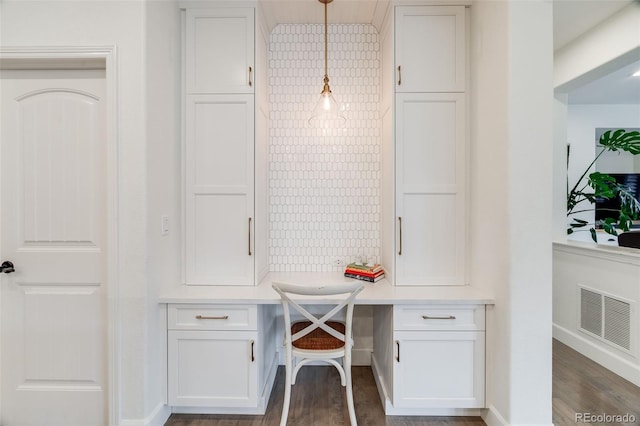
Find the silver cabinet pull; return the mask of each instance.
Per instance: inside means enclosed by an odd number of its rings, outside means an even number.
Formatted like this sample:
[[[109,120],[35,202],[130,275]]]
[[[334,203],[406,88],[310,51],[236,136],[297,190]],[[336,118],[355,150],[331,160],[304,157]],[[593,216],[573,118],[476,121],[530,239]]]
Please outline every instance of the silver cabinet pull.
[[[423,315],[422,318],[426,320],[428,319],[443,320],[452,320],[456,319],[456,317],[451,315],[447,316],[435,316]]]
[[[400,344],[399,340],[396,340],[397,350],[396,362],[400,362]]]
[[[250,216],[248,219],[248,255],[250,256],[252,255],[251,246],[251,225],[252,219]]]
[[[398,217],[399,225],[399,248],[398,255],[402,255],[402,218],[400,217]]]
[[[249,79],[248,83],[251,88],[252,84],[252,67],[250,66],[248,70],[249,72]]]
[[[210,316],[196,315],[196,317],[195,318],[199,320],[226,320],[230,317],[228,315],[220,316]]]
[[[398,85],[401,85],[401,68],[400,64],[397,68],[398,72]]]
[[[255,360],[254,351],[254,347],[255,343],[254,340],[252,340],[250,341],[251,345],[251,362],[254,362]]]

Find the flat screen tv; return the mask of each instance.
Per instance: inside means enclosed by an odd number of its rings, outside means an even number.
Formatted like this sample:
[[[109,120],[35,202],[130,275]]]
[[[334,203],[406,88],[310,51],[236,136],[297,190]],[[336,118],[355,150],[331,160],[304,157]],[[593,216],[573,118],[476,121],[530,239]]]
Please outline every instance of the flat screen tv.
[[[596,202],[595,217],[596,221],[611,217],[617,218],[617,214],[606,209],[620,209],[620,202],[617,197],[610,199],[597,199]],[[626,185],[634,195],[636,199],[640,202],[640,173],[635,173],[613,174],[609,173],[609,175],[615,179],[617,183]],[[634,221],[634,226],[640,226],[640,221]]]

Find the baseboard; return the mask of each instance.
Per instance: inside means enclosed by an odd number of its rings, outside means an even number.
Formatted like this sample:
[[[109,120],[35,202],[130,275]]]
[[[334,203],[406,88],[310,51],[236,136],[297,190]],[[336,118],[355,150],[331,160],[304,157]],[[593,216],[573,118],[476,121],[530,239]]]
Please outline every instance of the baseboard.
[[[164,402],[157,405],[147,417],[143,419],[125,419],[120,422],[120,426],[163,426],[166,422],[171,414],[171,409]]]
[[[384,381],[381,375],[380,375],[378,363],[374,354],[371,358],[371,363],[372,371],[383,409],[386,414],[391,407],[390,399],[387,392]]]
[[[491,405],[487,410],[483,410],[482,418],[487,425],[488,426],[554,426],[554,423],[542,423],[544,424],[536,423],[508,423],[502,416],[495,406]]]
[[[487,425],[488,426],[508,426],[508,424],[497,409],[492,405],[483,413],[482,418]]]
[[[577,333],[553,323],[553,337],[585,356],[616,374],[640,387],[640,365],[635,364],[602,346],[591,341]]]
[[[371,366],[371,357],[373,349],[369,348],[352,348],[352,366]]]
[[[278,367],[278,355],[275,353],[272,362],[268,372],[265,385],[262,391],[260,408],[263,414],[266,412],[267,407],[274,384]]]

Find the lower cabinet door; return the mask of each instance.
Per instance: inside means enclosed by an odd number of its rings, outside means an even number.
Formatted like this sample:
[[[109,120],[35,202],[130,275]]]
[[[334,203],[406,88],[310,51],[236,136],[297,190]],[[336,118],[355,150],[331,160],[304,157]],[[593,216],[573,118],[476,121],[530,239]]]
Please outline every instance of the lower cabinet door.
[[[394,397],[393,406],[400,408],[477,408],[484,407],[485,367],[485,332],[451,331],[395,331],[394,336]]]
[[[169,330],[168,335],[168,403],[172,406],[195,407],[257,407],[257,363],[257,333],[253,331],[191,331]]]

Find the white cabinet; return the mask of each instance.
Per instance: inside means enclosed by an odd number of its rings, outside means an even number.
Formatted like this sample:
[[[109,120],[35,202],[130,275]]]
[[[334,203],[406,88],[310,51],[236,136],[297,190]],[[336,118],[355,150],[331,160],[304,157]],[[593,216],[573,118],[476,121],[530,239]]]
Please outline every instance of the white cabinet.
[[[186,101],[185,121],[186,125],[185,170],[185,227],[186,283],[198,285],[254,285],[254,258],[253,254],[254,230],[254,95],[188,95]]]
[[[397,6],[395,12],[396,92],[461,92],[465,90],[466,45],[465,6]]]
[[[254,8],[221,8],[191,9],[186,10],[185,53],[186,64],[185,71],[186,92],[190,94],[199,93],[254,93]]]
[[[398,93],[396,97],[396,208],[397,222],[396,285],[459,285],[465,283],[465,237],[466,231],[465,204],[465,133],[466,109],[464,93]]]
[[[455,305],[443,306],[397,305],[376,307],[374,311],[374,350],[373,359],[374,375],[379,382],[379,388],[388,392],[382,397],[386,414],[441,414],[452,413],[460,409],[484,408],[485,362],[485,340],[484,305]]]
[[[255,152],[256,139],[255,130],[255,7],[212,7],[185,10],[184,71],[185,90],[184,97],[184,224],[184,278],[187,285],[255,285],[256,277]],[[259,222],[265,226],[262,212]]]
[[[254,353],[258,334],[254,331],[190,331],[170,330],[168,335],[169,351],[169,405],[187,407],[205,407],[210,406],[233,407],[250,407],[257,405],[257,366]]]
[[[169,304],[167,313],[168,323],[168,404],[173,406],[173,412],[244,412],[248,414],[264,413],[277,368],[277,360],[275,350],[275,323],[272,310],[269,306],[243,305],[209,305]]]
[[[467,124],[465,84],[466,78],[466,43],[465,8],[461,6],[396,6],[395,11],[394,31],[395,89],[394,109],[395,189],[395,223],[392,231],[384,230],[383,235],[395,235],[395,253],[391,259],[388,253],[384,255],[383,262],[393,262],[395,285],[466,285],[466,214]]]

